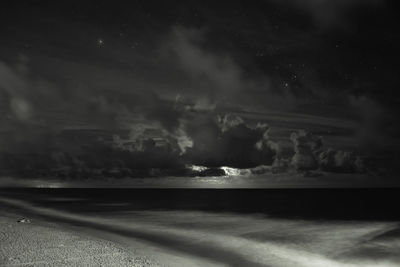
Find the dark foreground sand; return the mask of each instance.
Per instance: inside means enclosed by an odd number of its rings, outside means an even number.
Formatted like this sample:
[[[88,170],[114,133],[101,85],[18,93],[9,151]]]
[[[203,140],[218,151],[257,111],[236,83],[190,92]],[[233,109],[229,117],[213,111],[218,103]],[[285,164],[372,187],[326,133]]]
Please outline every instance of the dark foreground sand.
[[[21,218],[19,215],[0,212],[0,266],[161,266],[154,260],[142,255],[134,255],[134,252],[126,250],[117,244],[82,234],[73,232],[67,229],[57,229],[56,227],[40,225],[40,222],[33,221],[29,223],[24,223],[16,222]]]

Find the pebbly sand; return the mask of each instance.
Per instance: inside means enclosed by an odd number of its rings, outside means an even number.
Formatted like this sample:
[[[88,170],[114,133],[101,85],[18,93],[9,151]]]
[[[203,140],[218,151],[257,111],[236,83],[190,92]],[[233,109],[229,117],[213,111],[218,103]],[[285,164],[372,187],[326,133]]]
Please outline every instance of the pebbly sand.
[[[41,225],[41,223],[33,220],[29,223],[22,223],[17,221],[23,217],[18,215],[0,212],[0,266],[161,266],[157,261],[143,255],[136,255],[132,252],[115,243],[79,233],[74,232],[68,229],[59,229],[60,227]]]

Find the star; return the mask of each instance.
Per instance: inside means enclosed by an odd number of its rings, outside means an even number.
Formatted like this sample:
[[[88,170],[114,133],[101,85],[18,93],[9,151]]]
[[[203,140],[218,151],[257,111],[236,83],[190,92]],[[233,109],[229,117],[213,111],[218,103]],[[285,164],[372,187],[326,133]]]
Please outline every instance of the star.
[[[256,57],[263,57],[264,55],[265,54],[261,51],[257,51],[256,53]]]
[[[103,46],[104,44],[104,40],[100,38],[100,39],[97,40],[99,46]]]
[[[133,49],[134,49],[140,45],[138,44],[140,43],[136,42],[132,44],[131,47]]]

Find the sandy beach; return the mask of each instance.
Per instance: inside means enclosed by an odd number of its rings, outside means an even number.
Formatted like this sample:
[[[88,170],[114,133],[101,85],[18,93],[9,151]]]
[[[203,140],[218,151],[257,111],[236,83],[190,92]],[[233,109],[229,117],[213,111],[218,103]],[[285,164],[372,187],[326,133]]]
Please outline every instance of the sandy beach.
[[[90,190],[25,190],[7,189],[0,198],[0,266],[192,266],[219,266],[292,267],[395,267],[399,266],[399,224],[397,220],[355,220],[280,218],[258,213],[243,213],[228,211],[210,211],[190,209],[157,209],[155,203],[147,202],[147,209],[130,206],[139,200],[133,198],[134,193],[138,195],[140,191]],[[189,194],[194,205],[195,192]],[[294,193],[287,192],[283,195],[287,198]],[[17,222],[26,217],[29,222]],[[165,194],[161,201],[165,202],[167,198]],[[163,196],[161,191],[157,191],[159,197]],[[181,194],[178,198],[182,203],[183,198]]]
[[[112,242],[69,230],[61,227],[49,226],[42,225],[44,222],[33,220],[27,223],[17,221],[24,217],[18,214],[0,212],[0,266],[162,266],[154,260],[142,255],[136,255],[133,251],[124,249],[122,246]]]

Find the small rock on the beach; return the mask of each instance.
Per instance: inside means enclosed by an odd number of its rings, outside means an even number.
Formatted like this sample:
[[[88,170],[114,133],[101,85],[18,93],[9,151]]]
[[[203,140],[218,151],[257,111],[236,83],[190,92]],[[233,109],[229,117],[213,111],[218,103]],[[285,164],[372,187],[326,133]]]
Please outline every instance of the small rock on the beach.
[[[21,219],[16,222],[21,223],[30,223],[32,222],[28,219],[24,218]]]

